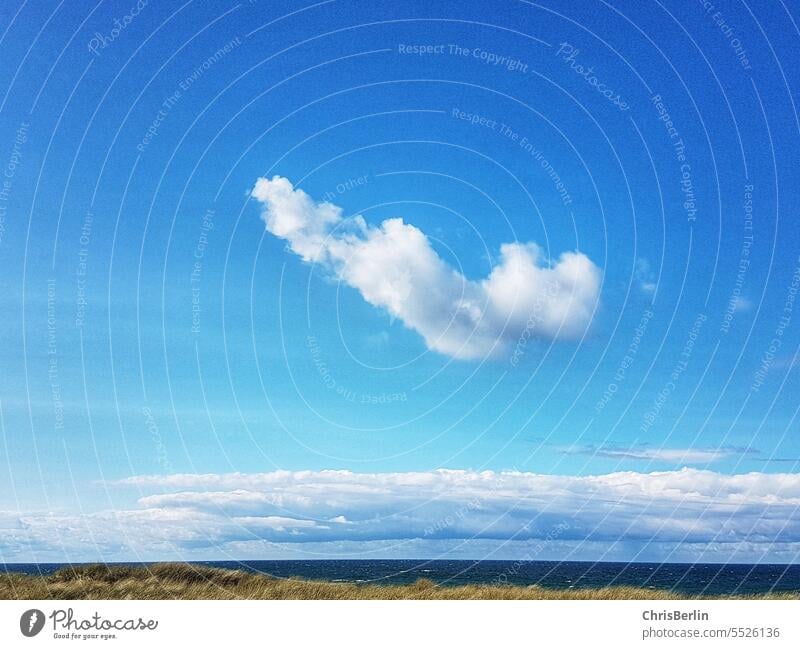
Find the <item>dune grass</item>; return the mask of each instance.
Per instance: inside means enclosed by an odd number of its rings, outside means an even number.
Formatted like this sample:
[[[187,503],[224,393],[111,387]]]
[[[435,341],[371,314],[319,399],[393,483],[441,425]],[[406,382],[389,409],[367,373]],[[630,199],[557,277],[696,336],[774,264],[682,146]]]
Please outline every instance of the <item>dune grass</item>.
[[[300,579],[277,579],[267,575],[179,563],[163,563],[149,566],[111,566],[96,564],[63,568],[48,576],[32,576],[19,573],[0,573],[0,599],[201,599],[205,600],[228,599],[352,600],[361,599],[396,600],[432,600],[523,599],[596,600],[683,599],[684,596],[670,592],[624,586],[590,589],[549,589],[536,586],[525,587],[490,584],[477,584],[462,586],[438,586],[429,580],[420,580],[410,585],[381,585],[315,581]],[[745,599],[798,599],[800,592],[750,597]]]

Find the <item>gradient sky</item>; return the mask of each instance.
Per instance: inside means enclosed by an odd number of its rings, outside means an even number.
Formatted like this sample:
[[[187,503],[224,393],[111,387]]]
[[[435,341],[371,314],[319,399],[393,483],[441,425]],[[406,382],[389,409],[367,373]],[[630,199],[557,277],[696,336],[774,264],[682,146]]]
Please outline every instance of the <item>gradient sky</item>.
[[[800,456],[797,289],[800,284],[800,189],[796,2],[755,9],[734,1],[706,11],[701,3],[575,3],[481,2],[146,3],[132,15],[133,0],[82,7],[6,2],[0,9],[0,134],[5,189],[0,198],[0,413],[0,560],[325,555],[525,556],[528,546],[559,530],[541,557],[794,560],[800,550]],[[536,242],[544,266],[576,252],[596,267],[599,280],[590,319],[567,318],[579,333],[533,335],[522,344],[515,329],[504,348],[462,359],[435,349],[399,315],[368,300],[335,263],[310,263],[265,225],[264,203],[250,195],[259,179],[279,176],[317,206],[326,200],[376,233],[387,219],[402,218],[447,265],[477,283],[499,266],[502,244]],[[426,316],[440,307],[436,279],[411,273]],[[185,493],[206,496],[205,505],[185,504]],[[144,530],[167,520],[156,541]],[[671,533],[658,529],[657,520],[676,523]],[[110,519],[125,530],[105,536]]]

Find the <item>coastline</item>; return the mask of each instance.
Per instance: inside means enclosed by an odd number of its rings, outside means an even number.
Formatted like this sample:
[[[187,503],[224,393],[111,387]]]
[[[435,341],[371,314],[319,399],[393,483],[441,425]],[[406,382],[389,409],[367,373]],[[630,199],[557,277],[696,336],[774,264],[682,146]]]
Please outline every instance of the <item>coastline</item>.
[[[102,564],[90,564],[63,568],[50,575],[31,575],[12,572],[0,573],[0,600],[55,599],[61,600],[162,599],[232,600],[239,599],[270,600],[515,600],[679,600],[687,599],[792,600],[800,599],[800,591],[776,592],[753,595],[695,596],[664,590],[626,586],[562,589],[501,584],[438,585],[428,579],[420,579],[410,584],[365,584],[292,578],[285,579],[239,570],[201,566],[183,563],[162,563],[149,566],[109,566]]]

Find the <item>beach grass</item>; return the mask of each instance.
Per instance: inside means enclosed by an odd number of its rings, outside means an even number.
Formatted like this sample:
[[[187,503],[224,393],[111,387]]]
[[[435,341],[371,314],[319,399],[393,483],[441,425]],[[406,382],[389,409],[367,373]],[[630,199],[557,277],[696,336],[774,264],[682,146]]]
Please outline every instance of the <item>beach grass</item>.
[[[224,599],[289,600],[516,600],[524,599],[547,600],[648,600],[686,599],[684,595],[666,591],[626,586],[595,588],[553,589],[536,586],[520,586],[496,584],[475,584],[459,586],[436,585],[433,581],[423,579],[407,585],[387,585],[316,581],[297,578],[281,579],[262,574],[181,563],[163,563],[147,566],[134,566],[94,564],[62,568],[51,575],[43,576],[10,572],[0,574],[0,599],[142,599],[218,600]],[[799,599],[800,592],[740,597],[744,599]]]

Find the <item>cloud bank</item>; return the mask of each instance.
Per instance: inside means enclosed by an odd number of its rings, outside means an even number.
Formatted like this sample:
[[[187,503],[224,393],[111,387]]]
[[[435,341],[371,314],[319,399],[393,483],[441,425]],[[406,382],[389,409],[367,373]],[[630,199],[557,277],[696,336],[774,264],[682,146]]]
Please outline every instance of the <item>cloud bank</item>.
[[[565,251],[553,264],[546,259],[541,248],[535,243],[505,243],[500,248],[499,261],[486,278],[476,281],[468,279],[441,258],[423,232],[399,218],[387,219],[377,226],[368,225],[360,215],[346,220],[341,208],[328,202],[317,202],[284,177],[259,178],[250,194],[263,205],[262,217],[270,233],[286,241],[290,249],[305,261],[320,265],[335,277],[358,291],[366,302],[384,311],[421,335],[429,349],[460,359],[473,359],[499,355],[522,336],[555,339],[580,337],[590,324],[599,296],[600,270],[585,254]]]
[[[314,548],[315,552],[349,547],[356,555],[377,544],[389,555],[409,556],[407,547],[429,554],[442,547],[486,548],[538,542],[547,552],[566,547],[593,550],[589,558],[597,559],[603,550],[619,546],[659,561],[688,546],[708,560],[726,559],[746,546],[749,558],[790,559],[800,551],[800,475],[756,473],[733,475],[686,468],[678,471],[645,473],[623,472],[584,477],[507,472],[441,470],[428,472],[362,474],[345,471],[242,473],[194,475],[136,476],[106,485],[122,499],[133,490],[139,495],[134,507],[81,515],[0,513],[0,559],[49,558],[98,559],[237,556],[249,548],[265,559],[284,548]]]

